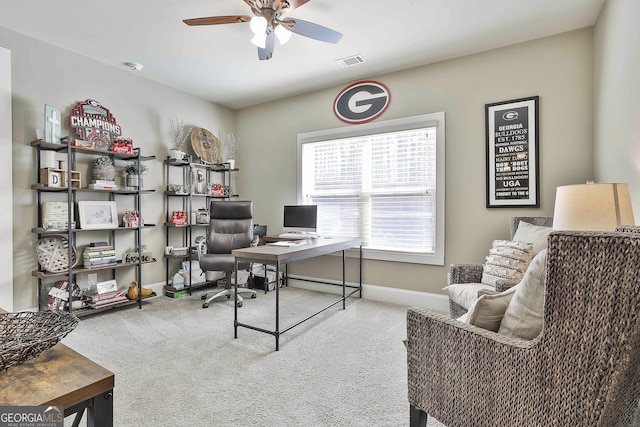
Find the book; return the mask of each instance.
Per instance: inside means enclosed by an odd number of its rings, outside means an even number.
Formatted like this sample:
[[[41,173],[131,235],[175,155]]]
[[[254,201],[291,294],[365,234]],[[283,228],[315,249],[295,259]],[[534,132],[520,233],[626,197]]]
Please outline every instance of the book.
[[[83,259],[84,263],[85,266],[90,265],[99,265],[112,263],[116,263],[116,261],[117,261],[115,256],[111,256],[113,257],[109,257],[90,259]]]
[[[106,250],[104,251],[87,251],[83,252],[83,257],[88,258],[96,258],[108,256],[115,256],[115,250]]]
[[[104,246],[90,247],[88,246],[84,248],[84,252],[90,253],[91,252],[98,252],[110,250],[114,250],[114,246],[112,245],[107,245],[109,246]]]
[[[125,296],[121,296],[123,297],[118,297],[108,300],[101,301],[94,303],[89,303],[89,307],[94,309],[101,308],[106,308],[112,306],[118,305],[129,301],[127,297]]]
[[[116,185],[116,181],[114,180],[104,180],[99,179],[95,180],[92,180],[92,184],[109,185]]]
[[[119,290],[117,291],[111,292],[103,294],[85,294],[85,299],[90,303],[97,303],[103,301],[109,301],[115,298],[126,296],[126,292],[123,290]]]
[[[89,184],[88,188],[90,189],[103,190],[118,190],[118,186],[116,185],[102,184]]]
[[[109,243],[105,241],[99,241],[95,242],[91,242],[89,245],[89,247],[93,248],[94,247],[100,247],[111,246],[113,245],[109,245]]]

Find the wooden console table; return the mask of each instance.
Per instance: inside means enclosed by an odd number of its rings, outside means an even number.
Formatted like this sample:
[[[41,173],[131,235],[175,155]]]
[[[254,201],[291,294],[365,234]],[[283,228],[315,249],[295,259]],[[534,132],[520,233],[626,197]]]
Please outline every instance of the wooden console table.
[[[64,417],[77,413],[73,426],[78,425],[85,409],[87,409],[87,427],[113,427],[113,400],[114,374],[101,366],[64,345],[59,343],[35,358],[0,373],[0,406],[64,406]]]

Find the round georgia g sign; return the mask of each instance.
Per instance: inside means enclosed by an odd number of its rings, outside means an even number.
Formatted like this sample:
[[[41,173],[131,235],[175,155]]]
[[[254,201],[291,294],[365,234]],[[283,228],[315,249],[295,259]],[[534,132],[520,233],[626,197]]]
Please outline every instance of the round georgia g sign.
[[[334,114],[341,120],[347,123],[356,124],[368,122],[373,120],[382,115],[389,105],[391,96],[386,86],[378,82],[372,81],[362,81],[353,84],[347,87],[340,92],[334,102]]]

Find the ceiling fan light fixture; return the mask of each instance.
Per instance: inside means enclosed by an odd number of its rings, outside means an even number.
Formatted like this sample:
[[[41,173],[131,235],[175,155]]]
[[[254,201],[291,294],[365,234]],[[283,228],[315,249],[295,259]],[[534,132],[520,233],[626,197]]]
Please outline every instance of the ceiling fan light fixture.
[[[267,36],[266,32],[262,32],[264,33],[259,33],[254,35],[254,36],[251,40],[252,43],[258,47],[264,49],[266,48],[266,42]]]
[[[262,16],[254,16],[250,21],[250,27],[253,33],[257,35],[263,33],[265,33],[268,23],[266,19]]]
[[[284,44],[288,42],[292,35],[292,32],[285,28],[281,25],[279,25],[274,29],[275,34],[279,41],[281,45],[286,45]]]

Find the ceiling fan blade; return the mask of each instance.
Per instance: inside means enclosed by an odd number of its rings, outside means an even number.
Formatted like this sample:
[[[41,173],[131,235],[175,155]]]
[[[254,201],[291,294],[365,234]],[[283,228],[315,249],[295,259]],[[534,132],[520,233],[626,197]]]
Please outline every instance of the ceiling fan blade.
[[[323,26],[313,23],[294,18],[285,18],[279,23],[289,30],[297,34],[317,40],[330,43],[338,43],[342,37],[342,34]]]
[[[207,25],[211,25],[226,24],[248,22],[251,18],[250,16],[242,15],[236,15],[234,16],[219,16],[188,19],[183,20],[184,23],[191,26]]]
[[[290,5],[289,10],[295,9],[305,4],[311,0],[287,0],[289,4]]]
[[[258,47],[258,55],[260,60],[268,60],[272,57],[274,49],[275,43],[275,35],[274,31],[269,31],[266,38],[265,49]]]

